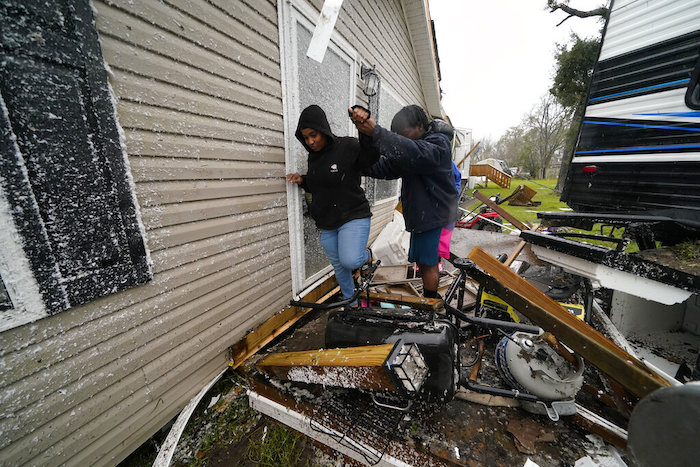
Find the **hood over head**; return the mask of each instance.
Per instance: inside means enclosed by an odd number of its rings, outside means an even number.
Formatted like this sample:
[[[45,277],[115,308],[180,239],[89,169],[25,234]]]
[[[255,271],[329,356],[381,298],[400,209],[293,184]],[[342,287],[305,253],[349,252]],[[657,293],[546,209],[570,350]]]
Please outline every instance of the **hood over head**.
[[[317,105],[310,105],[303,110],[300,115],[295,136],[300,141],[307,151],[313,152],[305,142],[304,137],[302,134],[302,129],[308,128],[313,129],[327,136],[328,140],[327,144],[332,144],[335,137],[332,132],[325,113],[321,107]]]
[[[441,133],[447,135],[451,142],[452,138],[453,140],[454,131],[453,127],[445,121],[440,119],[435,119],[430,122],[428,129],[428,133]]]

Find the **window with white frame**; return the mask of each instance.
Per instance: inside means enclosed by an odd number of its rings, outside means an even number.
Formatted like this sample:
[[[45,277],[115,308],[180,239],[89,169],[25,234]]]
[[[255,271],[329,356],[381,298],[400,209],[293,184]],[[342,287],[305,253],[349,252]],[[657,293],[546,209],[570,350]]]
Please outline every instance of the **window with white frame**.
[[[380,87],[380,102],[377,123],[383,127],[389,129],[394,115],[402,108],[406,105],[389,87],[383,83]],[[372,191],[374,204],[393,198],[399,195],[400,189],[400,180],[393,180],[371,179],[373,183]]]

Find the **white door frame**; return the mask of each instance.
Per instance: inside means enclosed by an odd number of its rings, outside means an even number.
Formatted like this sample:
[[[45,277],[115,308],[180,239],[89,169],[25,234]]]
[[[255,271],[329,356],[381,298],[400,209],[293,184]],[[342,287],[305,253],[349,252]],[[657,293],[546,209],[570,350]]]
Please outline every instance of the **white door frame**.
[[[279,0],[278,5],[278,14],[283,111],[285,142],[285,172],[304,172],[306,167],[300,167],[300,161],[294,152],[299,144],[295,136],[297,120],[300,113],[299,78],[296,60],[298,53],[296,37],[297,22],[304,24],[312,32],[320,14],[312,5],[302,0]],[[305,271],[303,228],[303,210],[301,190],[296,184],[286,183],[292,284],[293,295],[301,295],[304,290],[309,289],[332,274],[332,266],[328,266],[307,279]],[[351,69],[351,73],[348,106],[355,104],[357,80],[357,53],[351,45],[341,37],[337,31],[333,31],[328,47],[340,56],[347,59]],[[349,118],[347,134],[355,134],[355,130]]]

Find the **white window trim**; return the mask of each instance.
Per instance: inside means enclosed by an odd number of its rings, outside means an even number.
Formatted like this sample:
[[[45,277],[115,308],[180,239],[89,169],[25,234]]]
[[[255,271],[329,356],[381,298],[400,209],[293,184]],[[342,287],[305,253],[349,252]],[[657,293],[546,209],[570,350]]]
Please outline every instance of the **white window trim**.
[[[29,323],[49,315],[43,302],[39,287],[28,259],[23,248],[22,238],[16,228],[12,215],[12,211],[4,190],[0,187],[0,239],[0,275],[13,305],[12,309],[0,312],[0,332]]]
[[[320,13],[304,0],[280,0],[278,6],[279,42],[280,46],[283,112],[285,143],[285,172],[302,172],[304,168],[298,166],[298,160],[292,150],[295,146],[296,118],[300,112],[298,90],[298,75],[295,63],[298,51],[295,39],[296,19],[305,24],[313,32]],[[305,278],[303,229],[302,214],[302,198],[300,188],[288,182],[286,187],[287,197],[291,270],[293,294],[302,296],[304,289],[311,289],[315,284],[333,274],[330,265],[307,279]],[[341,37],[338,31],[333,31],[328,47],[335,52],[349,59],[351,74],[349,94],[349,106],[353,104],[356,97],[357,53],[351,45]],[[348,134],[353,134],[354,127],[348,118]]]

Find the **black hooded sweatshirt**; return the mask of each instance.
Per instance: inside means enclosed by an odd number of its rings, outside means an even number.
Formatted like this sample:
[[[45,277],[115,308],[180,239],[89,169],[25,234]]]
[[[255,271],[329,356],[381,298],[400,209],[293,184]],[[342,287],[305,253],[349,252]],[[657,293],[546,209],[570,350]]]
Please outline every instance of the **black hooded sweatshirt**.
[[[318,105],[311,105],[302,111],[295,136],[309,152],[307,174],[302,176],[302,188],[313,196],[309,211],[318,228],[325,230],[334,230],[351,220],[371,217],[370,207],[360,183],[362,170],[374,164],[379,158],[379,153],[373,148],[369,139],[361,145],[357,138],[335,136],[331,130],[325,113]],[[318,131],[326,136],[326,146],[320,151],[314,152],[306,145],[301,129],[309,128]]]
[[[419,233],[446,226],[456,220],[458,207],[454,176],[452,171],[451,142],[454,130],[450,125],[439,119],[431,121],[424,135],[418,140],[412,140],[376,125],[372,138],[374,146],[384,155],[377,163],[367,170],[365,174],[375,178],[390,179],[402,178],[401,197],[404,217],[407,231]]]

